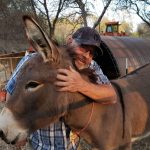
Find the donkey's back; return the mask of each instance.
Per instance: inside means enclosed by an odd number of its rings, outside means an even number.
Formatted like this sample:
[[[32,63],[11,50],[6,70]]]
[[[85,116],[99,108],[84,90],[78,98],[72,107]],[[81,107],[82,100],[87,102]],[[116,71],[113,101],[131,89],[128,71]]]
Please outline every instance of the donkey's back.
[[[128,136],[132,138],[132,142],[133,141],[146,136],[149,135],[150,131],[150,82],[149,78],[150,70],[150,64],[148,64],[136,70],[120,79],[113,81],[113,83],[117,86],[120,99],[121,97],[122,99],[122,107],[124,115],[124,126],[125,136]]]
[[[150,84],[149,82],[150,64],[145,66],[119,79],[112,81],[112,84],[116,90],[117,96],[117,103],[112,105],[105,105],[97,103],[95,104],[92,118],[91,123],[88,128],[88,132],[91,138],[89,141],[91,143],[99,149],[110,150],[118,149],[121,150],[130,150],[132,141],[139,139],[143,137],[147,136],[150,130],[149,114],[150,102],[150,94],[149,90]],[[78,119],[82,116],[82,110],[85,116],[86,108],[82,108],[78,113]],[[88,142],[87,136],[81,134]],[[91,106],[90,108],[86,109],[91,110]]]

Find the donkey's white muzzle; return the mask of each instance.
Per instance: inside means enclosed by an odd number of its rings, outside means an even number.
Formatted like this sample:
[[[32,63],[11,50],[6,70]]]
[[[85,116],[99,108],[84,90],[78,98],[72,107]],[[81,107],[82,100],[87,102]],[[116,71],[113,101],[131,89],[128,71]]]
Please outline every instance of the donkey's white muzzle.
[[[7,108],[3,108],[2,112],[0,114],[0,138],[6,142],[6,143],[10,144],[14,144],[25,139],[26,139],[27,135],[27,130],[22,128],[18,123],[13,116],[13,115],[9,109]]]

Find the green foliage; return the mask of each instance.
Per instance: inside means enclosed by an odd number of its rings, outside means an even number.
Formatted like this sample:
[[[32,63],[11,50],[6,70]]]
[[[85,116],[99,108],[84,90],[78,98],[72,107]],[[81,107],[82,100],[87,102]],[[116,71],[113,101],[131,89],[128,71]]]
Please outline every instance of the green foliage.
[[[131,35],[131,37],[139,38],[138,32],[133,32]]]
[[[119,34],[120,32],[124,32],[128,35],[131,35],[133,26],[131,26],[133,25],[125,21],[122,21],[119,28]]]
[[[105,17],[101,20],[101,24],[100,22],[99,26],[97,26],[96,30],[97,28],[97,32],[98,30],[100,33],[104,33],[106,30],[106,23],[110,20],[106,17]]]
[[[150,37],[150,28],[146,23],[142,23],[138,25],[137,34],[138,32],[139,37]]]
[[[1,0],[1,3],[4,7],[4,4],[7,9],[7,11],[16,12],[16,11],[25,12],[29,12],[30,11],[31,13],[32,9],[30,4],[30,0],[20,0],[22,1],[18,0]]]
[[[57,22],[54,36],[57,41],[62,44],[63,44],[65,43],[67,38],[75,31],[81,26],[80,21],[78,24],[78,22],[74,20],[75,21],[66,18],[62,18]]]

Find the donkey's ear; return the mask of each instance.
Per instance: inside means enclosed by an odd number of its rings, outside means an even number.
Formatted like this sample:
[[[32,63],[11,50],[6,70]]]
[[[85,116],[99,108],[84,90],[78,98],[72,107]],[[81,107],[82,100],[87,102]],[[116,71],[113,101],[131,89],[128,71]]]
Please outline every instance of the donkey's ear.
[[[42,56],[45,62],[46,62],[51,60],[56,62],[60,59],[58,58],[59,56],[59,52],[56,45],[52,42],[44,32],[42,29],[35,20],[28,16],[23,16],[23,19],[25,26],[26,33],[27,37],[35,50],[39,52]]]

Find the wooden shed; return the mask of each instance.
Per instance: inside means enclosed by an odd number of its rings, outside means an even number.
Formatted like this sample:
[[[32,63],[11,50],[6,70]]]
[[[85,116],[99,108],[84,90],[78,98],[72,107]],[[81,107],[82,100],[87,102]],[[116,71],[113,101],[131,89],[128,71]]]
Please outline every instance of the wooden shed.
[[[25,52],[20,52],[18,53],[2,54],[0,56],[0,89],[2,89],[12,73],[16,67],[16,66],[19,61],[25,54]]]

